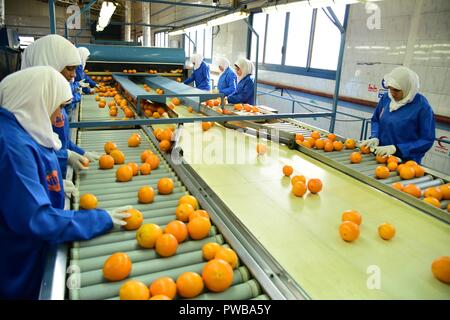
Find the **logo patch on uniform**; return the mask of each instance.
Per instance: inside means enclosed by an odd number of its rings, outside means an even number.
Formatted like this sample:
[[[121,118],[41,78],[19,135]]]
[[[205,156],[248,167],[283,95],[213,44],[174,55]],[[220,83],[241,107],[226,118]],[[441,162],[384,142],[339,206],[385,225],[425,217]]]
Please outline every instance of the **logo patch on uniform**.
[[[57,170],[53,170],[53,171],[49,173],[48,172],[46,178],[49,192],[50,191],[59,192],[61,191],[61,187],[58,176],[58,172]]]
[[[61,128],[63,127],[65,122],[64,116],[61,112],[60,115],[56,116],[56,117],[53,122],[52,120],[52,125],[57,128]]]

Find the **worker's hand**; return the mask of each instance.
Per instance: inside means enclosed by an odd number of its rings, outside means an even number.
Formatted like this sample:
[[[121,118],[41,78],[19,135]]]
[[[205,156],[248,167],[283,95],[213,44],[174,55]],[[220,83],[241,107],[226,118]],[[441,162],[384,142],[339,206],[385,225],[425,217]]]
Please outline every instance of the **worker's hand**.
[[[74,185],[72,181],[63,179],[63,183],[64,193],[68,196],[74,196],[72,197],[77,198],[79,197],[79,193],[78,188]]]
[[[107,211],[110,216],[112,220],[113,224],[121,226],[123,226],[127,224],[128,223],[122,220],[131,216],[132,215],[126,211],[133,208],[132,207],[131,205],[127,205],[129,206],[125,206],[117,208],[111,211]]]
[[[363,140],[359,142],[359,147],[365,146],[369,148],[374,148],[378,146],[379,144],[379,139],[377,138],[370,138],[372,139]]]
[[[85,157],[91,162],[93,162],[99,159],[100,158],[100,154],[97,153],[93,151],[92,152],[88,151],[84,153],[84,157]]]
[[[167,112],[164,112],[161,116],[163,118],[167,118],[165,119],[170,118]]]
[[[386,145],[388,146],[383,146],[375,148],[375,154],[378,156],[383,156],[381,157],[388,156],[395,154],[396,150],[396,147],[393,145]]]
[[[82,164],[86,164],[86,166],[89,162],[89,159],[77,153],[70,150],[66,150],[68,151],[68,162],[72,167],[75,171],[86,170],[89,168],[85,166]]]
[[[91,86],[89,84],[84,82],[85,81],[81,81],[79,82],[80,86],[80,87],[84,88],[88,88]]]

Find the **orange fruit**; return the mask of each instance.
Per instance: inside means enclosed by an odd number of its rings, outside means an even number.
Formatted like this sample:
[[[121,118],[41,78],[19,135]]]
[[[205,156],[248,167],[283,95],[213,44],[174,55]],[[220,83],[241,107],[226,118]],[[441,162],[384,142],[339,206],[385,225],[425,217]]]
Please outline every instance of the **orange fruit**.
[[[151,173],[151,168],[150,164],[146,163],[143,163],[140,167],[140,174],[143,175],[147,175]]]
[[[161,135],[163,131],[163,129],[159,128],[158,128],[154,130],[153,133],[155,137],[159,140],[161,140]]]
[[[178,278],[176,282],[177,290],[178,294],[182,297],[187,298],[192,298],[198,295],[203,291],[204,285],[202,278],[200,275],[194,272],[183,272]]]
[[[129,280],[121,286],[119,296],[120,294],[120,300],[149,300],[150,296],[150,294],[149,290],[145,284],[139,281],[135,280]]]
[[[123,165],[119,167],[116,172],[116,180],[119,182],[126,182],[132,180],[133,172],[131,167],[127,165]]]
[[[144,163],[149,156],[153,154],[155,154],[150,150],[145,150],[141,153],[140,158],[143,163]]]
[[[94,209],[97,207],[97,202],[98,204],[97,198],[92,194],[85,194],[80,197],[80,201],[79,205],[81,209],[89,210]]]
[[[172,278],[168,277],[163,277],[157,279],[151,284],[150,289],[151,296],[154,297],[158,295],[163,295],[169,298],[170,299],[174,299],[176,295],[177,287],[175,282]]]
[[[194,218],[188,222],[187,226],[189,235],[193,240],[199,240],[204,238],[208,236],[211,228],[211,225],[210,220],[204,217],[196,217]]]
[[[130,273],[132,268],[132,264],[131,260],[127,254],[121,252],[117,252],[108,257],[104,263],[103,268],[103,277],[110,281],[119,281],[125,279]]]
[[[403,191],[415,197],[420,198],[422,193],[420,189],[414,184],[409,184],[401,191]]]
[[[353,149],[356,147],[356,143],[355,140],[351,139],[347,139],[344,144],[347,150],[348,149]]]
[[[106,144],[105,142],[104,149],[106,154],[110,154],[113,150],[117,149],[117,145],[115,143],[111,142],[107,142]]]
[[[318,131],[314,131],[311,133],[311,137],[315,139],[320,139],[321,137],[320,132]]]
[[[159,294],[157,295],[152,296],[149,300],[172,300],[171,298],[166,295]]]
[[[390,170],[385,166],[377,166],[375,170],[375,176],[379,179],[384,179],[388,178],[390,174]]]
[[[172,192],[174,188],[174,184],[171,178],[163,178],[159,180],[157,185],[159,193],[165,195],[172,193]]]
[[[96,101],[100,101],[100,97],[98,94],[95,98]]]
[[[115,116],[113,117],[117,116],[118,112],[119,111],[115,108],[111,108],[109,112],[110,117],[111,116]]]
[[[416,178],[424,176],[425,172],[425,170],[419,165],[412,165],[412,168],[413,166],[415,172],[415,176]]]
[[[327,137],[327,138],[333,142],[336,140],[336,135],[333,133],[329,133]]]
[[[190,204],[195,210],[199,208],[199,205],[197,200],[194,196],[190,195],[185,195],[181,197],[178,202],[178,205],[180,205],[184,203]]]
[[[185,222],[189,221],[189,216],[194,213],[194,209],[191,204],[187,203],[181,203],[176,209],[176,219],[181,221]]]
[[[334,140],[333,145],[335,151],[340,151],[342,150],[344,146],[342,142],[340,141],[335,141]]]
[[[160,114],[158,112],[154,112],[152,116],[152,117],[156,119],[160,118]]]
[[[123,164],[125,161],[125,156],[120,150],[116,149],[112,151],[111,150],[110,156],[113,157],[115,165],[116,164]]]
[[[267,146],[263,144],[258,143],[256,147],[256,152],[257,150],[258,155],[262,155],[266,153],[267,151]]]
[[[214,259],[220,259],[226,261],[233,269],[237,267],[238,265],[238,257],[235,251],[229,248],[223,247],[221,247],[216,253],[214,257]]]
[[[339,228],[339,232],[341,236],[342,239],[348,242],[351,242],[355,240],[359,237],[359,226],[355,223],[351,221],[345,221],[340,224]]]
[[[381,156],[377,155],[376,157],[376,161],[379,163],[386,163],[388,159],[386,156]]]
[[[136,239],[139,245],[144,248],[153,248],[155,245],[156,241],[159,237],[159,236],[163,235],[163,231],[161,227],[155,224],[151,223],[151,224],[142,224],[136,232]]]
[[[292,187],[292,192],[295,196],[300,197],[301,197],[306,193],[307,189],[307,188],[304,182],[299,181],[299,182],[294,183]]]
[[[132,172],[133,176],[137,176],[139,171],[139,166],[138,164],[134,162],[131,162],[127,164],[132,170]]]
[[[303,135],[298,133],[296,134],[295,135],[295,140],[298,141],[303,142],[305,140]]]
[[[402,191],[403,191],[404,187],[403,184],[399,183],[401,182],[396,182],[395,184],[394,182],[391,186],[396,189]]]
[[[105,155],[100,156],[99,161],[99,165],[100,169],[110,169],[114,167],[114,158],[113,158],[109,155],[105,154]]]
[[[442,185],[438,188],[441,190],[442,194],[442,199],[445,200],[450,200],[450,184],[444,184],[446,185]]]
[[[406,165],[402,167],[399,172],[401,178],[405,180],[407,180],[411,179],[415,177],[415,172],[414,167]]]
[[[447,207],[447,210],[450,214],[450,202]]]
[[[100,102],[99,100],[98,107],[101,108],[105,108],[106,104],[106,101],[102,100]]]
[[[128,140],[128,147],[138,147],[140,144],[140,139],[136,136],[131,136]]]
[[[181,100],[178,98],[176,97],[172,99],[172,103],[177,106],[181,104]]]
[[[406,162],[405,165],[407,166],[411,166],[418,165],[417,162],[410,160]]]
[[[388,156],[387,163],[389,163],[394,162],[398,164],[399,162],[398,158],[394,156]]]
[[[163,130],[159,136],[160,136],[160,140],[165,140],[172,141],[173,135],[173,131],[169,128],[167,128]]]
[[[160,163],[160,160],[158,156],[154,154],[150,154],[144,162],[150,164],[151,169],[153,170],[157,169]]]
[[[440,201],[441,200],[442,200],[443,195],[441,189],[437,187],[431,187],[426,189],[423,195],[426,199],[426,197],[431,197],[435,198]]]
[[[323,150],[325,145],[325,141],[322,139],[317,139],[315,142],[314,147],[319,150]]]
[[[218,243],[212,242],[208,243],[206,243],[202,248],[202,252],[204,259],[209,260],[207,261],[214,259],[215,255],[221,248],[221,247]]]
[[[389,240],[393,238],[395,235],[396,231],[395,227],[392,224],[384,223],[378,227],[378,232],[381,238],[385,240]]]
[[[423,201],[438,208],[442,207],[441,206],[441,204],[439,200],[433,197],[425,197]]]
[[[192,113],[193,112],[193,108],[192,107],[188,107],[187,109],[189,113]]]
[[[211,122],[202,122],[202,129],[203,131],[207,131],[212,127]]]
[[[125,212],[132,214],[131,215],[131,216],[127,218],[126,218],[122,220],[128,223],[122,227],[125,229],[128,230],[134,230],[138,229],[141,225],[143,221],[143,216],[141,212],[139,210],[135,209],[130,209]]]
[[[297,175],[293,177],[292,176],[291,183],[292,187],[294,184],[298,182],[302,182],[306,184],[306,178],[302,175]]]
[[[194,212],[189,215],[188,221],[190,221],[195,218],[198,217],[202,217],[206,218],[210,220],[210,218],[209,213],[205,210],[195,210]]]
[[[166,140],[162,140],[159,145],[159,146],[161,150],[162,151],[166,152],[170,150],[171,146],[171,145],[170,141]]]
[[[431,269],[434,276],[439,280],[445,283],[450,284],[450,256],[441,256],[433,261],[432,264]]]
[[[333,142],[329,141],[328,141],[326,142],[325,143],[324,148],[323,148],[325,152],[332,152],[334,149]]]
[[[363,154],[369,154],[370,152],[370,148],[366,146],[361,146],[360,148],[360,152]]]
[[[142,186],[138,191],[138,199],[139,203],[143,203],[146,204],[151,203],[155,200],[154,199],[155,194],[153,188],[149,186]]]
[[[362,160],[362,156],[360,152],[353,152],[352,154],[351,152],[350,159],[351,163],[360,163]]]
[[[225,261],[218,259],[214,259],[210,261],[203,267],[202,276],[205,285],[211,292],[220,292],[224,291],[230,287],[233,281],[233,271],[229,264]]]
[[[315,194],[321,191],[323,185],[320,179],[310,179],[308,182],[307,186],[309,191],[314,194]]]
[[[174,220],[167,224],[165,229],[165,233],[171,234],[176,238],[178,243],[181,243],[186,240],[188,234],[186,225],[182,222],[178,220]]]
[[[307,148],[309,149],[313,147],[313,144],[309,141],[306,140],[302,142],[301,143],[302,146]],[[299,141],[301,140],[296,140]]]
[[[234,106],[234,110],[241,111],[243,109],[243,105],[241,104],[235,104]]]
[[[354,210],[347,210],[343,212],[341,220],[344,221],[351,221],[359,225],[361,224],[362,220],[361,214],[358,211]]]
[[[397,162],[392,161],[387,163],[387,167],[390,171],[394,171],[396,170],[398,166]]]
[[[284,165],[282,170],[284,175],[289,177],[293,172],[293,167],[288,165]]]
[[[171,256],[175,254],[178,246],[178,242],[176,238],[173,234],[167,233],[165,233],[157,238],[155,245],[155,250],[160,256],[167,257]]]
[[[314,148],[317,139],[314,139],[313,137],[309,137],[305,140],[308,141],[312,148],[313,146]]]

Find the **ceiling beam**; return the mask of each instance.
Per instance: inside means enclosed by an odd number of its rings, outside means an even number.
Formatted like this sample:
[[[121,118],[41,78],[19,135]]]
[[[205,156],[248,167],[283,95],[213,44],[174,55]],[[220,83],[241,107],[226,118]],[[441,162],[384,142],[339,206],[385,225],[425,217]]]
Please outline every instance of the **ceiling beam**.
[[[161,4],[165,4],[175,6],[184,6],[198,8],[205,8],[213,10],[221,10],[228,11],[233,10],[233,7],[218,6],[201,4],[192,3],[184,2],[178,2],[159,0],[134,0],[137,2],[145,2]]]

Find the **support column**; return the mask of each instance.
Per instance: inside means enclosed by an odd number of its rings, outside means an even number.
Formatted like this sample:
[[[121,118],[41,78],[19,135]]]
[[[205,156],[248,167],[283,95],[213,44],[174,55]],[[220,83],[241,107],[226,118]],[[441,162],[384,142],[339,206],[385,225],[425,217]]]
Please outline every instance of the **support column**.
[[[5,2],[4,0],[0,0],[0,27],[3,27],[5,24]]]
[[[50,0],[48,1],[49,9],[50,29],[50,34],[56,34],[56,27],[55,8],[55,0]]]
[[[142,22],[145,24],[149,25],[150,23],[150,3],[146,2],[142,2]],[[151,30],[150,26],[143,26],[143,45],[144,47],[148,47],[152,46],[151,39]]]
[[[125,1],[125,23],[131,23],[131,1]],[[124,36],[126,42],[131,42],[131,25],[125,25],[125,29]]]

